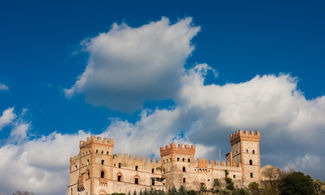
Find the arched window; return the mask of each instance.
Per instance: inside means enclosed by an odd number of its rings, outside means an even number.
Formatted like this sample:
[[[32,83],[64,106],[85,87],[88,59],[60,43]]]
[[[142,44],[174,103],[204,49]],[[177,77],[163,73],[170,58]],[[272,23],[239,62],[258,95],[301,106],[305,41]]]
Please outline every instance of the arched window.
[[[135,169],[137,172],[138,170],[138,166],[136,164]]]
[[[255,154],[255,150],[251,151],[254,153],[252,154]]]
[[[102,159],[101,164],[104,165],[104,160],[103,161]]]
[[[185,159],[185,158],[183,158],[182,160],[184,163]]]
[[[190,162],[191,161],[189,157],[188,162]]]
[[[91,164],[90,163],[89,159],[87,159],[87,165]]]
[[[250,177],[253,178],[253,173],[250,173]]]
[[[152,173],[154,173],[154,169],[152,169]]]
[[[246,153],[248,153],[248,149],[247,148]]]
[[[177,161],[179,161],[180,160],[178,156]]]
[[[107,150],[107,155],[109,155],[109,152]]]
[[[134,175],[134,183],[136,184],[140,184],[140,177],[136,175],[135,177]]]
[[[183,172],[186,172],[186,168],[184,166],[182,169]]]
[[[105,176],[105,174],[103,170],[101,172],[101,178],[104,178]]]
[[[252,165],[253,165],[253,164],[252,160],[249,160],[249,164]]]
[[[186,178],[183,178],[183,183],[186,183]]]
[[[121,168],[121,163],[118,163],[118,168]]]
[[[122,182],[123,180],[123,176],[121,172],[117,173],[117,180],[118,182]]]
[[[96,153],[98,153],[98,150],[96,150]]]
[[[101,154],[104,154],[104,151],[102,150]]]

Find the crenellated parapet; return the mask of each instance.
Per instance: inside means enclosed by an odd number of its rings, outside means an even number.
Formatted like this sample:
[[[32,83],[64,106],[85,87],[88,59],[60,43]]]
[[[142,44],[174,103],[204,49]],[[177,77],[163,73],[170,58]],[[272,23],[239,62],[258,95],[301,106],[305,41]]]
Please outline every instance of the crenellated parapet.
[[[241,163],[238,164],[234,163],[232,165],[229,163],[225,163],[224,161],[218,162],[220,161],[216,161],[205,159],[197,159],[196,164],[196,165],[200,170],[200,168],[203,169],[210,169],[217,168],[221,169],[219,168],[232,167],[241,167]]]
[[[229,135],[229,137],[231,145],[232,145],[240,141],[254,141],[259,142],[260,140],[260,132],[256,131],[242,130],[238,130],[238,131]]]
[[[95,143],[93,144],[109,145],[113,146],[114,144],[114,139],[109,139],[105,137],[103,140],[102,137],[98,136],[99,137],[93,136],[89,137],[87,137],[86,141],[80,141],[80,145],[79,143],[80,148],[81,148],[88,145],[88,144]]]
[[[184,147],[182,144],[175,145],[177,144],[173,143],[169,145],[164,146],[166,147],[160,147],[160,153],[161,157],[171,154],[179,154],[190,155],[194,156],[195,154],[195,145],[188,146],[186,143]]]
[[[128,164],[144,164],[150,166],[157,166],[161,164],[161,160],[158,160],[154,158],[150,159],[152,158],[139,157],[141,156],[130,154],[125,154],[119,153],[116,155],[114,155],[114,161],[119,162],[126,162]]]

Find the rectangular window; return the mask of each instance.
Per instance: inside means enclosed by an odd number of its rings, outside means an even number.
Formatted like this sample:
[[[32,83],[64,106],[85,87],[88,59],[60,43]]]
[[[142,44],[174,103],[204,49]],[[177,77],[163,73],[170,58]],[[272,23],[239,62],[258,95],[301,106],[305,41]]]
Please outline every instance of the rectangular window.
[[[156,185],[155,184],[155,179],[152,179],[152,186]]]
[[[118,168],[121,168],[121,163],[118,163]]]
[[[135,170],[138,171],[138,166],[135,166]]]
[[[119,174],[118,179],[118,181],[121,182],[121,176]]]
[[[154,169],[152,169],[152,173],[154,173]]]
[[[135,184],[139,184],[138,178],[135,178]]]

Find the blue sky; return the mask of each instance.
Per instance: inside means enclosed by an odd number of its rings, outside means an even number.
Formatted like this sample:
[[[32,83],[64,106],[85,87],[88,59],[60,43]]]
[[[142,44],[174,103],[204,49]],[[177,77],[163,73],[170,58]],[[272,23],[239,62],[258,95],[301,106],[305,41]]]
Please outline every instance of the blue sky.
[[[312,135],[323,136],[325,126],[321,119],[308,126],[306,122],[296,123],[283,122],[274,115],[266,120],[257,118],[248,123],[241,122],[233,123],[224,118],[223,111],[229,109],[223,105],[224,101],[208,104],[214,100],[201,100],[196,102],[201,108],[210,107],[208,111],[216,115],[213,119],[197,117],[203,111],[183,106],[187,103],[197,99],[178,94],[184,88],[186,95],[190,94],[180,82],[173,91],[167,90],[174,87],[173,78],[169,81],[162,80],[166,84],[166,96],[148,91],[152,86],[134,92],[115,90],[128,95],[116,97],[128,106],[140,92],[145,102],[135,109],[127,110],[108,105],[95,105],[94,100],[84,100],[94,88],[81,89],[72,97],[67,97],[63,89],[71,89],[87,66],[92,55],[97,57],[96,53],[80,43],[84,40],[98,37],[99,33],[108,33],[112,28],[113,23],[126,24],[132,29],[140,29],[151,22],[159,22],[163,16],[170,20],[168,26],[179,23],[187,18],[193,18],[186,29],[194,33],[184,47],[193,46],[193,50],[182,57],[179,72],[183,66],[188,77],[198,64],[206,63],[209,68],[202,67],[208,73],[200,76],[205,79],[204,86],[215,85],[223,88],[231,83],[241,90],[246,88],[245,84],[256,87],[253,91],[273,89],[269,83],[275,81],[281,86],[288,86],[289,94],[299,93],[299,96],[289,99],[281,105],[267,106],[270,110],[263,107],[262,111],[282,114],[288,112],[275,109],[297,100],[297,106],[291,109],[303,108],[308,113],[316,109],[318,113],[324,113],[324,99],[319,99],[316,103],[312,101],[325,95],[324,82],[325,24],[324,1],[253,1],[249,2],[237,1],[189,1],[167,1],[161,2],[143,1],[10,1],[2,2],[0,8],[0,83],[9,88],[0,91],[0,113],[12,107],[16,117],[0,130],[0,145],[3,149],[9,145],[23,146],[34,140],[40,140],[42,136],[48,136],[54,132],[66,136],[79,135],[81,130],[86,133],[120,136],[118,132],[124,133],[119,128],[126,127],[135,132],[141,128],[149,128],[146,123],[141,124],[142,118],[153,116],[161,111],[166,111],[169,117],[174,116],[176,111],[186,108],[188,115],[168,127],[171,138],[202,145],[207,148],[205,157],[214,158],[214,148],[229,149],[226,136],[235,128],[250,128],[260,130],[275,139],[262,139],[265,143],[263,152],[266,160],[262,160],[263,164],[271,163],[282,168],[289,164],[318,177],[325,178],[325,173],[300,165],[310,161],[321,161],[323,153],[316,149],[325,146],[317,145],[302,150],[296,144],[302,141],[294,138],[286,145],[287,140],[281,140],[281,145],[276,146],[278,136],[282,133],[291,139],[293,131],[295,135],[304,135],[304,131],[294,132],[295,125],[306,128]],[[218,125],[208,130],[212,136],[201,137],[196,135],[195,130],[198,124],[191,122],[203,120],[202,124]],[[13,140],[12,133],[19,124],[29,124],[25,136],[22,140]],[[281,155],[287,155],[286,160],[293,159],[291,164],[274,159],[274,153],[281,151],[282,146],[289,148]],[[310,116],[295,115],[299,121],[304,120],[308,121]],[[166,77],[160,75],[156,77],[167,78],[173,69],[166,69]],[[241,105],[254,109],[245,99]],[[139,152],[144,155],[154,155],[152,151]],[[275,134],[269,133],[272,128],[277,129]],[[200,28],[199,32],[193,32],[194,27]],[[212,69],[218,74],[217,78],[212,73]],[[223,122],[213,123],[215,118]],[[284,99],[281,95],[277,95],[280,101]],[[200,92],[209,97],[209,92]],[[113,97],[102,95],[109,100]],[[127,81],[127,77],[117,82]],[[40,192],[42,189],[29,189]],[[146,74],[140,70],[139,75]],[[125,148],[129,152],[137,152]],[[217,93],[216,97],[223,96]],[[127,126],[118,126],[122,123]],[[262,99],[257,102],[267,101]]]

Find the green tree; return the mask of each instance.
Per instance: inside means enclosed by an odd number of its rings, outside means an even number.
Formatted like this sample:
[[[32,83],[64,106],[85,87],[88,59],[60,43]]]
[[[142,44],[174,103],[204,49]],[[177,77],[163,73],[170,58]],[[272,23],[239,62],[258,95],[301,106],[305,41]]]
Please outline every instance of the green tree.
[[[281,179],[280,186],[280,195],[294,195],[292,194],[299,195],[312,195],[316,194],[314,187],[312,178],[308,175],[304,175],[303,173],[299,172],[293,172],[286,175]]]
[[[214,179],[213,184],[212,191],[213,193],[217,193],[220,192],[221,187],[221,183],[219,179]]]
[[[259,194],[259,184],[256,182],[251,182],[248,186],[248,187],[253,194]]]

